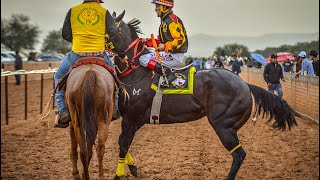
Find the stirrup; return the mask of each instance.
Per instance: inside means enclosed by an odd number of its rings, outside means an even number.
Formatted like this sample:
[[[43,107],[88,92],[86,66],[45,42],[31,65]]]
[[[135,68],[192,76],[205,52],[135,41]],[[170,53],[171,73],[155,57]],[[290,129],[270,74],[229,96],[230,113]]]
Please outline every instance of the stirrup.
[[[171,84],[167,84],[164,80],[160,85],[160,87],[164,88],[168,88],[170,85]]]

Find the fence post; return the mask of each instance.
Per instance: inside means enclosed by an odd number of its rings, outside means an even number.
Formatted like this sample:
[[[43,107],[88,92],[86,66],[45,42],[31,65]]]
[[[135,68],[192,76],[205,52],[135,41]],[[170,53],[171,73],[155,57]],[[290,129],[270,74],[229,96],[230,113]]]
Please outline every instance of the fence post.
[[[25,120],[27,120],[27,74],[25,74]]]
[[[43,83],[44,79],[44,76],[41,72],[41,82],[40,97],[40,114],[42,114],[43,106],[43,87],[44,81]]]
[[[52,99],[53,97],[52,105],[52,109],[54,109],[55,101],[55,94],[53,94],[53,95]],[[53,73],[53,90],[55,87],[55,82],[54,77],[55,73]]]
[[[9,119],[8,110],[8,76],[5,76],[5,104],[6,102],[5,106],[6,120],[6,125],[8,125],[9,124],[8,119]]]

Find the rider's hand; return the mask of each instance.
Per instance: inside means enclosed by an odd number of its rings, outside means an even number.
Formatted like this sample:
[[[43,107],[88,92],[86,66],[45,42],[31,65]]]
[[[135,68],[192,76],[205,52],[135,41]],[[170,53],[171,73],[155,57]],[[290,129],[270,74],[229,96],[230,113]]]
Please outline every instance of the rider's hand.
[[[165,45],[163,44],[159,44],[158,48],[155,50],[160,51],[164,51],[165,49]]]

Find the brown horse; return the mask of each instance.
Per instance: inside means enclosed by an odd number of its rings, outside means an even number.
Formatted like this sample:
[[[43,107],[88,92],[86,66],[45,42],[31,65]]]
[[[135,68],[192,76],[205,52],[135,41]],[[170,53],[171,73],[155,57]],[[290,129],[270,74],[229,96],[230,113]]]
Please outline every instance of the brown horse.
[[[107,139],[109,127],[112,117],[114,102],[115,83],[112,74],[103,67],[95,64],[88,64],[86,65],[82,65],[72,70],[68,78],[66,88],[65,99],[72,121],[70,124],[71,150],[70,154],[73,167],[73,175],[74,179],[81,179],[77,165],[78,155],[77,148],[78,144],[80,148],[80,156],[83,166],[83,170],[82,179],[89,179],[89,170],[88,172],[89,163],[92,157],[92,147],[97,137],[97,143],[96,150],[99,163],[99,178],[104,180],[103,171],[103,162],[102,164],[105,148],[105,143]]]

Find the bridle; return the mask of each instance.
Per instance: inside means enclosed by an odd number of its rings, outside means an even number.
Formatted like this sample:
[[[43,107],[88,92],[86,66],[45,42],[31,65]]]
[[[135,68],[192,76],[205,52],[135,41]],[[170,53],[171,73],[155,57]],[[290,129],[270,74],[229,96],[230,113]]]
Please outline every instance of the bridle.
[[[134,48],[134,53],[132,58],[130,62],[131,67],[129,70],[129,64],[127,60],[125,60],[126,66],[125,70],[121,71],[119,71],[119,69],[117,65],[115,65],[115,67],[119,73],[118,77],[119,79],[129,74],[140,66],[140,63],[139,65],[135,65],[134,63],[136,59],[136,58],[140,56],[144,50],[146,46],[145,47],[145,43],[143,43],[142,48],[142,50],[138,52],[139,43],[142,41],[142,38],[137,38],[129,45],[125,52],[125,53]]]
[[[145,45],[145,41],[142,46],[142,49],[139,53],[138,51],[139,43],[142,42],[142,38],[138,38],[131,42],[130,44],[125,51],[125,54],[134,47],[134,53],[129,65],[128,59],[121,59],[116,52],[108,48],[105,49],[109,52],[110,52],[116,56],[120,59],[122,63],[125,63],[126,67],[125,69],[121,71],[119,67],[116,65],[114,65],[118,73],[119,73],[118,76],[119,79],[127,75],[139,67],[141,65],[135,65],[134,63],[137,57],[139,57],[144,50],[146,46]],[[119,34],[121,37],[122,40],[123,38],[123,34],[121,30],[121,22],[123,21],[119,21],[116,25],[118,29]],[[131,69],[130,67],[131,64]]]

